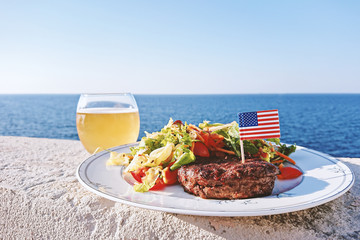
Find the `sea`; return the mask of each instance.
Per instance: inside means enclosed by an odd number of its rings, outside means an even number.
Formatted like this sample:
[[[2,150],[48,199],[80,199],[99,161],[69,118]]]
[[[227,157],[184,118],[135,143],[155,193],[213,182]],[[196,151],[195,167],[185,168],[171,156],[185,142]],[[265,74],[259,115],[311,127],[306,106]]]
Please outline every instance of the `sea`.
[[[195,124],[201,123],[205,120],[215,123],[227,123],[238,120],[238,113],[274,109],[279,109],[281,137],[281,142],[307,147],[337,157],[360,157],[360,94],[242,94],[238,95],[134,95],[139,109],[141,123],[139,139],[145,135],[144,131],[151,132],[160,130],[171,118],[185,122]],[[78,140],[75,117],[78,99],[80,95],[75,94],[71,95],[36,94],[22,95],[0,95],[0,136],[22,136],[42,138],[69,139]]]

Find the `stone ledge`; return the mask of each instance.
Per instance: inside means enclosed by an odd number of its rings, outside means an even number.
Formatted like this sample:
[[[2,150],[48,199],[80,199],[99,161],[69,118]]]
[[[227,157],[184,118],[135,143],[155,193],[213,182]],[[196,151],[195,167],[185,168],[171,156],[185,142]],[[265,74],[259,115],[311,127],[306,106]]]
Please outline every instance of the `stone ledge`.
[[[360,188],[356,182],[350,191],[339,198],[326,204],[306,210],[286,214],[258,217],[203,217],[165,213],[132,207],[108,200],[89,192],[80,185],[75,176],[75,171],[78,165],[89,156],[79,141],[0,136],[0,239],[143,239],[297,239],[360,239]],[[360,176],[360,159],[341,158],[353,171],[358,179]]]

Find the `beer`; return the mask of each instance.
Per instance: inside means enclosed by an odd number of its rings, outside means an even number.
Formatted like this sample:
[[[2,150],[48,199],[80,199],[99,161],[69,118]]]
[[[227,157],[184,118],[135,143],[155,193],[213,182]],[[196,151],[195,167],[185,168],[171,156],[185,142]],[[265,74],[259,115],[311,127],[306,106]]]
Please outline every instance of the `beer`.
[[[88,108],[86,109],[78,110],[76,117],[76,121],[79,138],[86,149],[89,153],[93,153],[97,148],[101,148],[102,150],[120,145],[136,142],[139,134],[140,124],[139,114],[138,110],[110,108]]]

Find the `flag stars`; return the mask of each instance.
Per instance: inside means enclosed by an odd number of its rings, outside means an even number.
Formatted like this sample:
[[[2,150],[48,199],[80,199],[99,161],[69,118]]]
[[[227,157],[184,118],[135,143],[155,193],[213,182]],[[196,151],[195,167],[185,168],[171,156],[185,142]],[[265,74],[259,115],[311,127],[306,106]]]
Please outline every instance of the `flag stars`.
[[[243,127],[258,126],[258,121],[257,112],[247,112],[245,113],[240,113],[239,116],[239,127],[241,128]]]

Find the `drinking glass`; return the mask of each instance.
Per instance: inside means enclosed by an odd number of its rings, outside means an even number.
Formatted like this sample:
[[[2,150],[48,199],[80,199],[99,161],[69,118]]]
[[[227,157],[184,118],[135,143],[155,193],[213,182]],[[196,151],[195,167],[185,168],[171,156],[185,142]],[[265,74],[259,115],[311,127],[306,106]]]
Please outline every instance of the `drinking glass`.
[[[134,96],[130,93],[115,93],[113,94],[81,94],[77,107],[76,120],[77,129],[80,140],[87,151],[92,154],[96,151],[106,149],[120,145],[136,142],[139,134],[140,124],[139,111]]]

